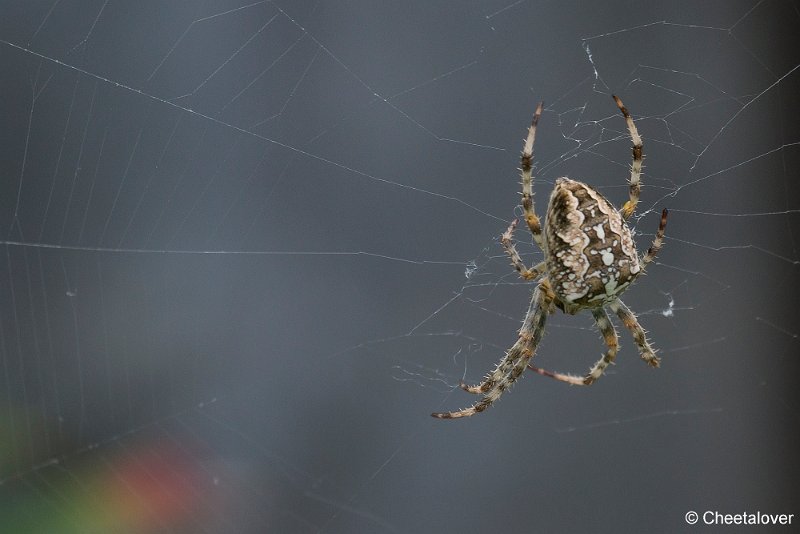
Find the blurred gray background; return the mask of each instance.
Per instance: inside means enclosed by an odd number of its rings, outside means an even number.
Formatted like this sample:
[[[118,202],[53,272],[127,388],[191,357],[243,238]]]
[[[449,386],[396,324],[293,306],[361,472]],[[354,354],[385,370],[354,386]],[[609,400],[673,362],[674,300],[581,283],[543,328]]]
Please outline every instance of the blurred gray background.
[[[798,397],[798,117],[800,8],[783,1],[668,2],[432,2],[3,0],[0,4],[0,362],[0,525],[12,533],[155,532],[671,532],[715,529],[684,522],[686,512],[798,514],[800,401]],[[646,142],[642,200],[634,225],[640,249],[650,244],[663,206],[672,210],[660,258],[625,296],[664,359],[657,371],[641,363],[629,334],[622,329],[619,362],[592,388],[574,388],[529,373],[489,411],[467,420],[438,421],[427,414],[464,407],[475,400],[456,385],[479,380],[513,343],[532,291],[509,267],[497,237],[519,214],[518,153],[535,104],[546,101],[535,146],[536,201],[541,213],[556,178],[565,175],[591,183],[616,203],[626,200],[630,141],[610,94],[621,95]],[[542,368],[583,373],[605,350],[588,314],[553,317],[535,360]],[[522,230],[519,247],[528,264],[543,258]]]

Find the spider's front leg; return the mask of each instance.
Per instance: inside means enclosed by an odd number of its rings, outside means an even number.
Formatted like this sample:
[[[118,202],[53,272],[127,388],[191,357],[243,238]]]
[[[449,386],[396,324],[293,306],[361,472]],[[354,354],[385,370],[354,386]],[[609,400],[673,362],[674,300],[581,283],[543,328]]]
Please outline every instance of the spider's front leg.
[[[549,371],[530,365],[528,367],[539,374],[545,376],[574,385],[591,385],[602,376],[606,368],[615,360],[618,349],[618,337],[608,315],[602,307],[591,310],[596,324],[603,337],[608,349],[604,356],[594,365],[586,375],[582,377]]]
[[[499,363],[494,372],[490,373],[481,383],[471,386],[462,381],[459,385],[464,391],[474,394],[483,394],[492,389],[501,378],[507,375],[515,362],[521,356],[513,356],[518,352],[516,348],[521,342],[531,344],[532,338],[535,333],[532,329],[526,326],[526,322],[531,318],[534,305],[539,306],[545,306],[544,315],[541,319],[542,323],[539,330],[543,330],[546,316],[555,312],[553,303],[556,298],[549,282],[546,278],[540,281],[532,297],[531,304],[519,333],[518,342],[506,353],[506,357]],[[533,356],[539,341],[536,340],[528,359]],[[537,268],[545,268],[540,263]],[[540,337],[544,332],[539,332]],[[537,295],[540,291],[542,295]]]
[[[635,315],[621,300],[617,300],[609,305],[609,306],[617,315],[623,323],[626,328],[630,331],[639,350],[641,358],[649,365],[653,367],[659,367],[661,359],[656,356],[655,351],[648,342],[645,331],[638,321]]]
[[[514,384],[524,371],[535,352],[542,337],[547,316],[552,305],[551,296],[552,292],[548,290],[545,279],[534,290],[530,306],[522,325],[517,342],[508,350],[493,372],[479,386],[461,386],[466,390],[475,393],[483,393],[482,399],[468,408],[454,412],[432,413],[433,418],[450,419],[468,417],[481,412],[490,406],[508,389]]]

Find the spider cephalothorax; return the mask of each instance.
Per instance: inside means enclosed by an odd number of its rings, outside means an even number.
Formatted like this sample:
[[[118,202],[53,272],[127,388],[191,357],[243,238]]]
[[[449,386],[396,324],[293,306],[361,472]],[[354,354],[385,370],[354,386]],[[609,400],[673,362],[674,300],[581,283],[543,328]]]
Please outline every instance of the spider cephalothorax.
[[[536,128],[542,111],[542,103],[537,108],[521,155],[522,203],[526,223],[537,245],[544,251],[545,261],[531,268],[524,266],[512,240],[517,221],[513,221],[500,240],[519,276],[527,280],[539,279],[516,342],[482,383],[475,386],[460,385],[467,392],[483,395],[482,399],[469,408],[455,412],[433,413],[434,417],[447,419],[467,417],[485,410],[529,368],[542,375],[575,385],[589,385],[596,381],[616,356],[619,341],[605,308],[615,313],[633,336],[643,361],[656,368],[659,361],[636,317],[618,297],[623,293],[655,258],[662,245],[667,218],[667,210],[663,210],[655,239],[646,253],[640,259],[626,221],[634,212],[639,199],[642,162],[642,141],[631,117],[619,98],[613,96],[625,119],[633,145],[632,150],[633,160],[629,182],[629,199],[619,211],[596,190],[587,184],[566,178],[559,178],[549,200],[544,230],[534,209],[532,186],[532,159]],[[607,346],[607,353],[582,377],[551,372],[529,365],[543,334],[547,317],[556,307],[571,315],[583,310],[590,310]]]

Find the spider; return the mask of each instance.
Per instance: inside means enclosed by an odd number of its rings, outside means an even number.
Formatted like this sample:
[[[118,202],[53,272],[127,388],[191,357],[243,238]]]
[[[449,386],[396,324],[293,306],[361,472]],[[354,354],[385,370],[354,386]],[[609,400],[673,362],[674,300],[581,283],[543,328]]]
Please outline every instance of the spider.
[[[529,268],[524,264],[513,242],[513,233],[519,221],[514,220],[501,238],[501,243],[513,266],[523,279],[531,281],[539,279],[518,335],[518,339],[483,382],[472,387],[461,382],[461,388],[470,393],[482,395],[481,399],[470,407],[459,411],[431,414],[435,418],[448,419],[468,417],[481,412],[490,406],[519,379],[525,369],[529,368],[541,375],[574,385],[592,385],[614,361],[618,350],[618,336],[606,310],[614,312],[632,334],[642,359],[652,367],[658,367],[660,360],[656,355],[635,315],[619,298],[654,259],[662,246],[668,213],[665,208],[662,212],[659,226],[651,247],[639,258],[627,221],[634,212],[639,199],[642,164],[642,141],[629,112],[618,97],[612,95],[625,120],[633,145],[629,184],[629,200],[618,210],[594,188],[584,183],[563,177],[557,179],[549,201],[543,230],[534,208],[532,185],[533,148],[537,125],[544,105],[540,102],[536,109],[521,154],[522,203],[525,220],[535,242],[544,253],[545,261]],[[547,318],[556,308],[571,316],[585,309],[590,311],[607,347],[605,355],[582,377],[548,371],[529,364],[543,335]]]

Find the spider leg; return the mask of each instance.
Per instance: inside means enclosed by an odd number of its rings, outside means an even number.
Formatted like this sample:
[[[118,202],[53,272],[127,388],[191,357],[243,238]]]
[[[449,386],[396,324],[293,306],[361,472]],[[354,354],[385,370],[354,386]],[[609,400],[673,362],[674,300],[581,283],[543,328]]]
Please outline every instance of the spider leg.
[[[532,311],[536,305],[546,306],[544,315],[554,313],[553,301],[556,297],[546,278],[541,280],[533,294],[529,308],[518,334],[519,338],[516,344],[508,350],[505,357],[497,366],[495,370],[491,373],[479,384],[471,386],[462,381],[459,385],[465,391],[475,394],[483,394],[493,388],[495,384],[503,378],[508,376],[515,362],[520,358],[522,353],[517,349],[518,345],[522,347],[521,343],[532,337],[530,333],[526,334],[527,321],[531,316]],[[536,340],[532,352],[533,354],[540,340]],[[542,295],[537,298],[537,291],[541,291]],[[535,268],[543,268],[543,264],[539,264]],[[543,321],[540,329],[545,327]],[[532,332],[531,328],[527,328],[528,332]],[[509,356],[513,353],[514,357]],[[542,320],[546,319],[546,315]]]
[[[640,259],[641,269],[643,270],[653,261],[662,247],[665,233],[665,229],[667,221],[668,211],[667,209],[663,209],[658,229],[655,237],[651,245],[644,256]]]
[[[512,264],[522,278],[526,280],[533,280],[542,274],[545,269],[545,263],[542,262],[531,268],[527,268],[521,258],[517,250],[513,241],[513,233],[518,223],[516,218],[501,237],[501,243],[503,247],[510,259]]]
[[[444,419],[452,419],[472,416],[483,411],[494,403],[505,391],[511,387],[522,374],[541,340],[551,304],[549,293],[538,285],[533,294],[531,304],[519,332],[518,340],[506,353],[495,369],[479,386],[462,386],[466,391],[483,394],[483,398],[468,408],[456,412],[431,413],[433,417]]]
[[[543,109],[543,103],[540,102],[535,111],[523,148],[521,159],[522,199],[522,205],[526,223],[532,234],[535,241],[542,250],[544,250],[544,245],[540,219],[535,213],[533,197],[532,182],[532,168],[533,148],[538,121]]]
[[[639,323],[635,315],[619,298],[608,306],[614,311],[621,320],[626,328],[630,331],[639,349],[641,358],[652,367],[659,367],[660,360],[656,355],[654,350],[650,345],[646,338],[646,334],[643,328]]]
[[[634,212],[638,203],[640,194],[640,177],[642,168],[643,152],[643,145],[642,140],[634,123],[632,118],[620,99],[616,96],[612,95],[618,107],[622,113],[626,121],[628,130],[632,141],[632,161],[629,185],[629,199],[623,206],[621,210],[621,214],[624,220],[627,220]]]
[[[539,374],[545,376],[574,385],[590,385],[596,381],[604,372],[608,365],[614,362],[618,349],[618,337],[608,315],[602,307],[593,310],[592,314],[608,348],[606,353],[591,369],[588,374],[583,377],[552,372],[530,365],[528,367]]]

